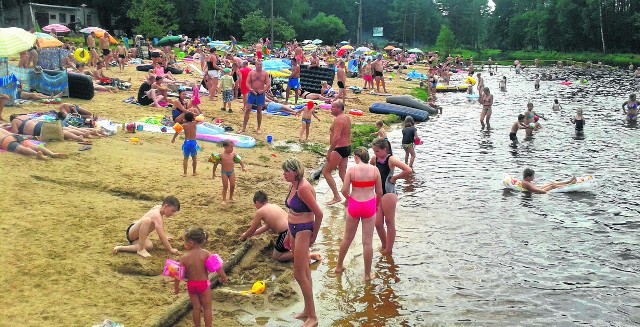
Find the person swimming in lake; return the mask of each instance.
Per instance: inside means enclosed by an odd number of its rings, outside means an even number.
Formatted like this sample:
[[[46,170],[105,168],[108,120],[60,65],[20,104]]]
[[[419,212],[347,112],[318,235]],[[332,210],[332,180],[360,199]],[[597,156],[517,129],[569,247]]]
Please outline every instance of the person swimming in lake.
[[[622,104],[622,110],[626,116],[625,121],[630,124],[635,124],[637,123],[638,113],[638,108],[639,104],[636,98],[636,94],[630,94],[629,99]]]
[[[517,121],[512,125],[511,131],[509,135],[510,140],[512,141],[514,145],[518,143],[517,133],[519,129],[526,129],[526,127],[524,124],[525,115],[521,114],[520,114]]]
[[[562,107],[559,103],[559,100],[558,99],[554,99],[554,104],[552,106],[552,110],[554,111],[558,111],[562,109]]]
[[[533,193],[541,194],[545,194],[554,189],[560,188],[568,185],[575,184],[577,180],[575,176],[574,176],[569,180],[565,182],[552,182],[539,187],[533,183],[535,173],[534,169],[526,168],[523,172],[522,188],[526,191]]]

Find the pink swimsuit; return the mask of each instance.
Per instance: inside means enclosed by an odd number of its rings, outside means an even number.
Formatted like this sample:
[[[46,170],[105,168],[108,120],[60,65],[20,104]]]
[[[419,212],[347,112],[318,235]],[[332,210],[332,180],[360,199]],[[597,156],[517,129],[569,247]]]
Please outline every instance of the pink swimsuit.
[[[188,280],[187,283],[187,290],[189,294],[195,294],[199,295],[203,294],[206,290],[210,288],[210,284],[209,280],[196,281]]]
[[[366,201],[358,201],[349,196],[347,209],[348,213],[352,218],[357,219],[364,219],[373,217],[376,213],[377,205],[377,201],[376,197]],[[367,181],[358,181],[352,180],[352,187],[357,188],[375,187],[375,180]]]

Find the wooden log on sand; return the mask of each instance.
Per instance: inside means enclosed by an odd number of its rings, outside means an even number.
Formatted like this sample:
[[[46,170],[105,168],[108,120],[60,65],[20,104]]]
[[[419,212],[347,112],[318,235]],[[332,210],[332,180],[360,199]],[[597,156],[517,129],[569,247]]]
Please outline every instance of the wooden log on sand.
[[[173,326],[179,322],[183,317],[189,313],[192,309],[191,303],[188,295],[183,295],[175,302],[161,315],[149,323],[148,326],[153,327],[166,327]],[[241,260],[246,253],[251,247],[253,243],[251,240],[247,240],[241,244],[241,245],[230,257],[225,263],[223,267],[225,273],[229,273]],[[219,284],[218,276],[217,274],[210,279],[212,289]]]

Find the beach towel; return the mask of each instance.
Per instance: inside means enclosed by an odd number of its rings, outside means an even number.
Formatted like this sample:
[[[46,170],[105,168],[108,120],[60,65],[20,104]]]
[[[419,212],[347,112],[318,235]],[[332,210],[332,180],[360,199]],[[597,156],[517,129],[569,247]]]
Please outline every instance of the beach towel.
[[[9,65],[8,67],[9,73],[15,75],[15,77],[19,80],[23,90],[31,90],[31,84],[30,86],[32,76],[34,73],[33,69],[16,67],[18,66]]]
[[[67,71],[61,71],[56,75],[51,75],[43,73],[37,74],[33,74],[31,82],[31,89],[39,92],[45,94],[52,95],[60,93],[65,93],[68,88],[68,75]]]
[[[6,106],[10,106],[14,105],[15,100],[17,97],[17,84],[18,80],[15,75],[11,74],[10,76],[0,77],[0,93],[10,96],[10,99],[5,102]]]
[[[52,49],[42,49],[39,54],[38,59],[38,65],[44,69],[53,70],[57,70],[61,68],[62,63],[63,59],[67,57],[69,53],[69,50],[58,48]]]

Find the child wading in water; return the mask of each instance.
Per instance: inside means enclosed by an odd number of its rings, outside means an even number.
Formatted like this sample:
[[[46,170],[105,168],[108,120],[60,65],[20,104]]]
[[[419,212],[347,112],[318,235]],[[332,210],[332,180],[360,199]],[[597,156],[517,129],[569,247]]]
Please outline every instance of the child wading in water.
[[[372,136],[375,138],[381,138],[387,141],[389,148],[389,154],[391,154],[392,156],[391,145],[388,139],[386,131],[384,127],[384,123],[381,119],[375,123],[376,128],[378,128],[378,131],[370,134],[370,136]]]
[[[511,131],[509,135],[510,140],[512,141],[514,145],[518,143],[517,132],[520,129],[525,129],[524,123],[525,117],[523,114],[520,114],[517,121],[512,125]]]
[[[304,139],[306,141],[308,140],[312,118],[313,115],[319,122],[320,120],[315,112],[313,102],[308,102],[310,103],[300,111],[296,112],[296,116],[302,114],[300,134],[300,140],[303,140],[303,134],[306,135]]]
[[[229,187],[229,199],[233,204],[235,200],[233,196],[235,188],[235,181],[234,164],[239,163],[243,172],[246,172],[246,168],[239,155],[233,152],[234,146],[233,142],[226,140],[222,143],[224,150],[220,155],[212,155],[209,161],[214,163],[212,179],[215,179],[215,172],[219,163],[221,164],[221,174],[223,187],[222,192],[223,199],[222,204],[227,205],[227,190]]]
[[[554,111],[558,111],[562,109],[562,107],[559,103],[558,99],[554,99],[554,103],[552,107],[553,112]]]
[[[415,157],[415,139],[417,135],[417,130],[414,126],[414,119],[410,116],[406,116],[404,123],[404,127],[402,131],[402,146],[405,151],[405,158],[404,162],[412,168]]]
[[[190,112],[186,112],[184,116],[186,122],[179,126],[184,130],[185,136],[185,140],[182,147],[182,151],[184,155],[183,166],[183,172],[182,176],[185,177],[187,176],[188,164],[189,157],[193,158],[192,159],[192,164],[193,176],[197,175],[196,171],[197,165],[197,155],[198,147],[196,139],[196,129],[197,123],[195,120],[194,114]],[[174,143],[177,136],[183,130],[177,130],[173,137],[172,143]]]
[[[210,287],[208,265],[207,261],[211,260],[215,261],[214,268],[218,267],[215,271],[219,276],[219,280],[225,285],[228,281],[227,277],[222,266],[222,261],[217,255],[213,255],[208,251],[202,248],[208,237],[202,228],[196,227],[192,227],[184,234],[185,247],[189,252],[180,259],[180,265],[184,267],[184,276],[187,281],[187,289],[192,306],[192,317],[194,325],[197,327],[201,326],[201,311],[203,312],[205,327],[212,327],[212,321],[211,294]],[[179,288],[180,280],[176,278],[174,282],[175,295],[179,293]]]
[[[153,248],[153,244],[149,238],[149,236],[155,229],[161,242],[170,253],[174,254],[178,254],[178,250],[171,247],[168,236],[164,233],[164,224],[163,219],[171,217],[180,210],[180,204],[177,198],[173,196],[166,197],[161,205],[156,205],[141,218],[128,226],[126,233],[126,238],[129,243],[127,246],[117,246],[113,249],[113,253],[126,252],[136,253],[145,258],[152,256],[147,252]]]

